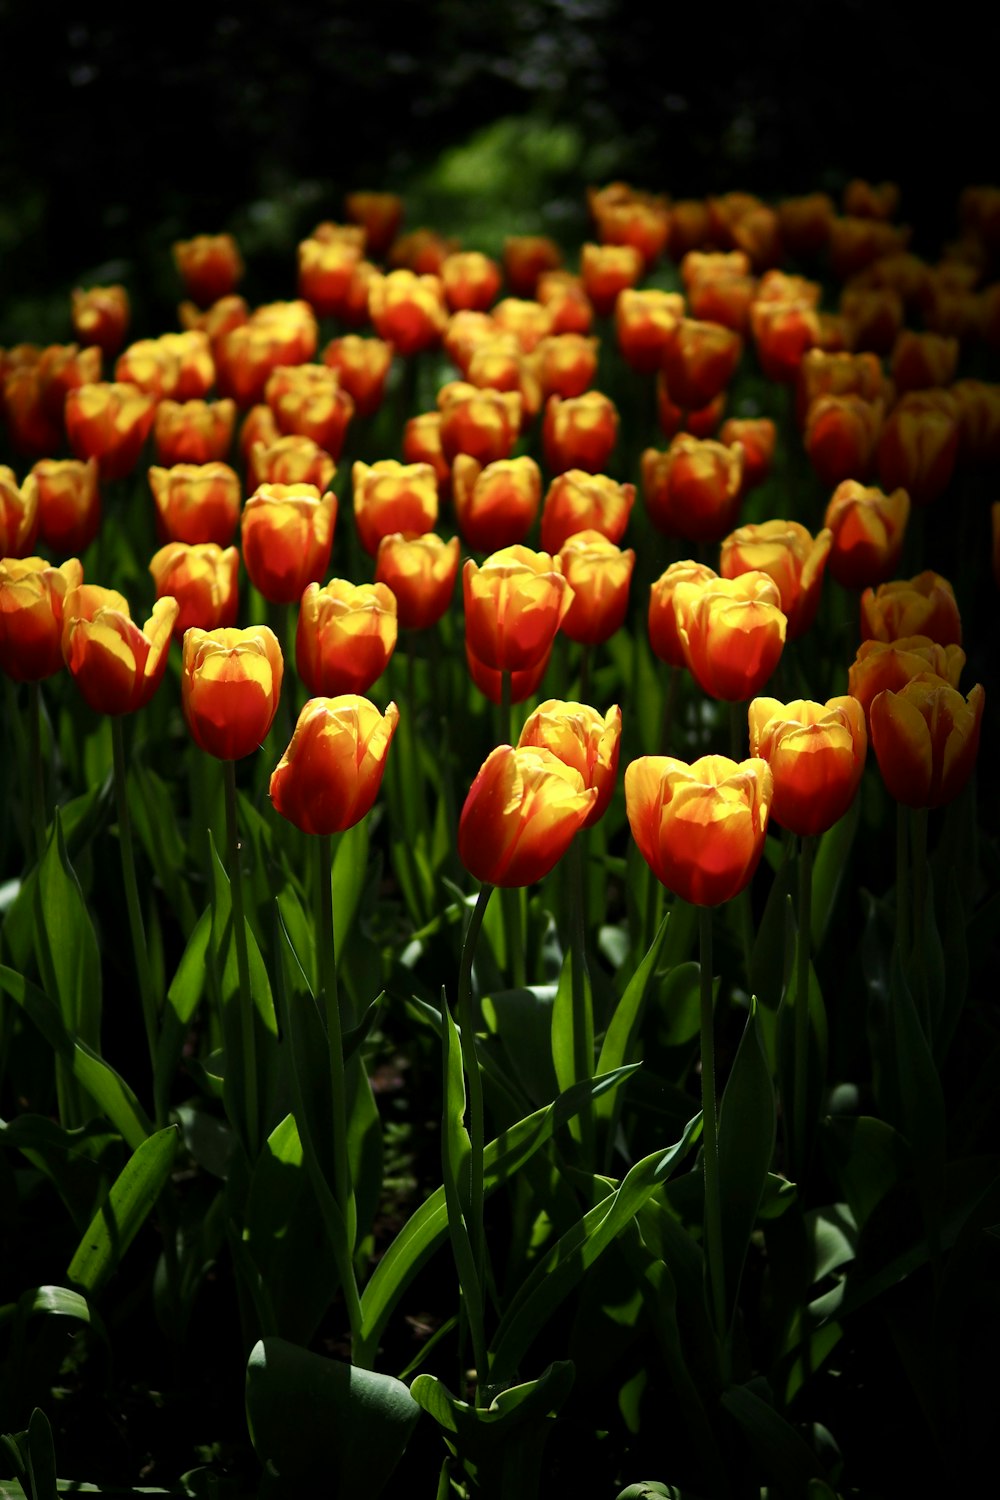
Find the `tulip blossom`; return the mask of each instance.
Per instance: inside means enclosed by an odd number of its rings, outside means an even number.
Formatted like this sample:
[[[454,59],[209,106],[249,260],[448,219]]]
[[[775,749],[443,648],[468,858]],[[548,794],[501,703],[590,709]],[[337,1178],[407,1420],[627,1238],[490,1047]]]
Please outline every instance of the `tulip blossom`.
[[[599,820],[608,806],[617,780],[622,724],[621,709],[615,704],[604,716],[587,704],[547,699],[529,716],[518,739],[518,749],[534,747],[552,751],[563,763],[579,771],[585,788],[597,788],[598,796],[586,820],[585,826],[591,826]]]
[[[425,629],[435,624],[446,611],[453,595],[460,558],[460,544],[457,536],[447,542],[432,532],[416,537],[395,533],[381,538],[376,558],[375,579],[389,588],[396,599],[399,626],[408,629]]]
[[[362,246],[342,239],[326,240],[313,236],[298,244],[298,294],[311,305],[317,317],[341,317],[349,295],[353,273],[362,256]]]
[[[821,482],[831,488],[849,479],[864,481],[870,473],[883,418],[882,402],[869,403],[856,394],[820,396],[810,404],[806,417],[804,442],[811,464]]]
[[[167,469],[156,466],[149,467],[148,479],[155,503],[158,535],[164,540],[196,544],[211,542],[223,548],[231,542],[240,515],[241,489],[239,478],[233,469],[220,461],[202,465],[179,464]]]
[[[444,454],[441,439],[441,412],[434,411],[420,414],[408,419],[404,427],[402,443],[403,458],[408,464],[429,463],[434,470],[439,497],[445,497],[450,490],[451,474],[450,460]]]
[[[61,642],[64,600],[67,593],[82,584],[83,570],[78,558],[70,558],[58,568],[38,557],[20,559],[5,557],[0,562],[0,669],[15,681],[39,681],[59,671],[63,665]]]
[[[672,400],[662,370],[656,379],[656,409],[658,425],[664,435],[671,438],[680,433],[702,439],[711,438],[718,428],[724,414],[727,399],[725,390],[705,407],[697,411],[684,410]]]
[[[279,432],[310,437],[336,461],[340,456],[349,423],[354,413],[354,402],[346,390],[341,389],[337,371],[324,364],[302,364],[291,366],[280,365],[270,374],[265,387],[265,399],[273,411]]]
[[[234,626],[237,618],[239,556],[236,547],[223,548],[215,543],[193,544],[173,541],[158,550],[150,561],[149,570],[153,577],[158,598],[174,597],[180,609],[173,628],[174,639],[181,640],[188,627],[195,626],[207,631]]]
[[[98,484],[98,467],[95,458],[85,461],[68,460],[41,460],[33,465],[31,472],[37,484],[39,529],[42,540],[56,552],[73,554],[83,552],[97,534],[101,519],[101,502]]]
[[[733,579],[710,579],[701,583],[680,582],[675,589],[674,598],[679,637],[687,666],[704,692],[723,701],[746,701],[757,694],[773,673],[784,648],[787,623],[780,606],[780,591],[772,578],[762,572],[752,571]]]
[[[542,340],[553,333],[552,321],[553,315],[547,307],[535,300],[509,297],[498,302],[492,310],[491,317],[499,333],[513,336],[523,354],[528,355],[534,352]]]
[[[505,275],[512,292],[517,297],[534,296],[540,277],[546,272],[558,270],[562,263],[562,256],[558,247],[551,238],[544,236],[519,235],[506,237],[503,248],[503,263]]]
[[[72,321],[75,334],[81,345],[97,345],[108,358],[121,346],[130,318],[130,305],[127,291],[121,284],[107,286],[87,289],[76,288],[72,293]]]
[[[73,389],[67,396],[65,416],[68,439],[75,455],[80,459],[97,458],[102,481],[121,479],[134,468],[154,420],[156,399],[128,383],[98,383]]]
[[[597,371],[598,359],[598,340],[578,333],[567,332],[548,335],[540,340],[533,354],[533,367],[540,385],[541,394],[545,399],[554,394],[566,398],[573,398],[584,394],[592,385]]]
[[[132,621],[128,602],[118,592],[93,585],[82,584],[67,591],[63,603],[62,654],[83,698],[95,712],[116,716],[138,711],[150,700],[165,674],[173,625],[180,608],[174,598],[157,599],[150,617],[142,628]]]
[[[327,835],[353,827],[369,812],[380,788],[389,749],[398,723],[398,708],[391,702],[383,715],[368,699],[354,695],[311,698],[301,710],[292,739],[270,779],[270,796],[276,811],[306,834]]]
[[[881,361],[873,353],[830,352],[814,347],[803,356],[798,373],[796,396],[796,412],[799,423],[803,422],[811,404],[820,397],[826,395],[856,395],[870,404],[880,400],[885,404],[891,399],[890,386],[885,377]]]
[[[37,478],[29,474],[23,485],[18,485],[14,472],[8,466],[0,466],[0,557],[22,557],[31,551],[37,534],[39,521],[39,495]]]
[[[689,541],[719,541],[732,527],[738,513],[742,494],[742,449],[738,444],[731,447],[681,433],[674,438],[666,452],[647,448],[640,457],[643,493],[649,513],[657,529],[667,534],[678,535]]]
[[[801,298],[785,301],[762,300],[758,297],[750,309],[751,326],[761,369],[769,380],[793,384],[806,354],[820,343],[821,331],[819,315],[811,301]]]
[[[395,649],[398,626],[396,597],[384,583],[356,585],[334,578],[322,588],[313,581],[302,595],[296,634],[296,668],[311,695],[324,696],[367,691],[384,671]]]
[[[447,313],[441,281],[436,275],[418,275],[407,269],[397,269],[384,276],[374,275],[369,286],[369,313],[378,336],[391,344],[402,357],[409,357],[437,344],[446,326]]]
[[[674,596],[678,584],[692,582],[700,584],[717,578],[715,571],[708,566],[692,560],[686,560],[671,564],[651,586],[648,613],[648,628],[651,649],[658,658],[674,668],[686,666],[684,650],[680,640]]]
[[[823,833],[843,816],[855,796],[864,769],[867,741],[863,709],[853,696],[832,698],[824,704],[801,700],[786,704],[762,696],[751,701],[748,714],[750,753],[768,762],[773,776],[772,813],[777,823],[803,838]]]
[[[875,590],[867,588],[861,597],[861,638],[891,641],[917,635],[925,635],[942,645],[961,644],[962,636],[961,620],[950,581],[928,569],[910,580],[897,580],[885,583]]]
[[[437,400],[440,413],[440,436],[443,453],[450,463],[460,453],[469,455],[484,465],[509,457],[519,435],[522,409],[521,397],[518,392],[479,388],[467,382],[450,382],[439,390]]]
[[[619,294],[625,289],[634,287],[644,270],[642,253],[632,244],[604,244],[584,243],[581,253],[581,274],[585,290],[598,315],[604,317],[612,313]]]
[[[740,336],[722,325],[682,318],[665,347],[662,366],[670,398],[684,410],[699,410],[710,404],[731,381],[741,357],[743,345]]]
[[[162,400],[156,408],[153,432],[154,442],[159,464],[168,468],[180,463],[201,464],[224,460],[231,446],[235,422],[236,406],[234,401],[227,399],[211,402],[199,399],[184,401]]]
[[[357,461],[352,470],[354,514],[362,546],[369,555],[374,556],[383,537],[398,532],[410,535],[421,535],[433,529],[438,518],[438,499],[435,473],[430,464],[421,463],[405,465],[393,460],[381,460],[371,465]]]
[[[603,474],[591,474],[581,469],[570,469],[557,476],[552,482],[545,497],[541,525],[541,538],[543,550],[554,553],[559,550],[572,535],[585,530],[597,531],[614,543],[619,542],[624,534],[635,499],[635,486],[629,483],[621,483]]]
[[[828,569],[835,580],[844,587],[862,589],[882,582],[891,577],[900,559],[910,508],[909,497],[904,489],[897,489],[889,496],[876,487],[866,488],[855,480],[846,480],[838,486],[829,503],[824,518],[824,527],[833,533]]]
[[[516,672],[530,668],[546,657],[572,601],[572,592],[556,558],[518,546],[502,549],[488,557],[481,568],[471,559],[466,562],[463,577],[467,645],[479,662],[494,670]]]
[[[556,334],[567,332],[589,334],[593,321],[594,311],[580,278],[563,270],[548,270],[539,277],[535,296],[547,310],[551,319],[551,333]]]
[[[243,276],[244,267],[242,258],[235,240],[230,233],[196,235],[190,240],[175,242],[172,249],[175,264],[188,296],[201,307],[208,307],[232,292]]]
[[[364,227],[367,247],[374,257],[380,257],[385,254],[397,234],[403,215],[404,207],[402,199],[394,193],[364,190],[345,194],[344,210],[348,219]]]
[[[131,384],[158,401],[167,397],[173,397],[176,391],[180,372],[180,364],[176,353],[161,339],[143,339],[129,346],[117,359],[114,369],[115,382]],[[204,396],[204,389],[193,394]]]
[[[647,756],[633,761],[625,771],[626,810],[632,833],[644,859],[660,883],[693,905],[714,906],[734,898],[749,883],[763,852],[774,782],[767,762],[755,757],[739,763],[713,754],[689,764],[669,757]]]
[[[905,313],[902,299],[895,289],[883,286],[871,287],[855,286],[843,289],[840,300],[840,310],[846,325],[848,346],[854,351],[870,351],[884,356],[892,348],[903,326]]]
[[[565,400],[556,395],[550,397],[545,408],[542,437],[545,462],[548,469],[557,474],[573,469],[581,469],[592,474],[601,473],[606,469],[618,438],[619,417],[614,403],[600,391],[589,391],[578,397]]]
[[[542,880],[565,854],[573,838],[588,818],[599,796],[596,786],[586,789],[581,773],[544,748],[498,746],[483,764],[470,789],[461,814],[458,836],[459,857],[471,874],[484,883],[510,888],[529,885]]]
[[[275,634],[263,625],[244,630],[225,628],[209,632],[191,627],[184,636],[181,687],[183,712],[193,739],[200,748],[220,760],[231,761],[247,756],[262,744],[270,729],[278,707],[283,674],[283,657]]]
[[[559,552],[559,563],[574,595],[572,604],[563,621],[562,629],[569,639],[589,646],[608,640],[623,624],[628,604],[629,590],[635,559],[633,549],[622,551],[599,531],[585,530],[568,537]]]
[[[269,602],[285,604],[297,602],[307,584],[320,580],[329,563],[337,512],[336,496],[330,491],[321,496],[317,487],[306,484],[260,486],[244,506],[241,522],[243,560],[252,583]]]
[[[875,696],[870,709],[871,739],[882,777],[890,796],[909,807],[934,808],[949,802],[959,794],[972,774],[978,750],[985,696],[983,686],[976,684],[966,699],[949,683],[931,674],[917,675],[897,693],[887,689]]]
[[[615,306],[615,326],[618,345],[625,360],[634,371],[641,374],[652,374],[660,370],[666,348],[684,314],[684,301],[680,294],[659,289],[625,289],[619,294]]]
[[[958,644],[940,645],[924,634],[891,641],[866,640],[859,646],[855,659],[849,670],[848,689],[850,694],[859,701],[868,720],[873,699],[884,690],[899,691],[913,678],[930,673],[946,681],[956,690],[967,656]]]
[[[454,252],[446,257],[441,266],[441,277],[448,306],[452,311],[465,309],[485,310],[495,301],[502,282],[502,271],[498,263],[479,251]]]
[[[946,489],[952,477],[958,453],[959,431],[957,415],[943,404],[934,406],[921,402],[922,393],[914,393],[896,406],[886,419],[878,440],[877,465],[880,484],[887,490],[899,487],[905,488],[915,506],[923,506],[938,498]]]
[[[248,321],[231,328],[220,337],[214,346],[220,393],[233,398],[243,409],[261,401],[271,373],[283,366],[292,366],[311,360],[316,352],[318,334],[315,316],[307,301],[298,301],[270,304],[257,308]]]
[[[794,639],[803,634],[813,622],[818,608],[823,575],[832,540],[832,534],[824,529],[814,539],[804,527],[794,521],[771,520],[760,524],[740,527],[724,539],[721,545],[720,573],[723,578],[735,578],[744,573],[755,570],[765,573],[778,584],[781,609],[788,619],[787,638]]]
[[[774,455],[777,437],[777,426],[771,418],[730,418],[724,422],[719,430],[718,440],[727,447],[739,443],[743,451],[742,489],[744,494],[762,483],[769,475]]]
[[[323,362],[337,373],[341,388],[351,396],[358,417],[370,417],[380,407],[384,394],[386,380],[392,363],[393,347],[381,339],[350,334],[330,341],[323,353]]]
[[[535,461],[527,456],[497,460],[484,467],[470,455],[458,454],[452,466],[452,488],[457,523],[465,544],[477,551],[489,553],[524,541],[537,516],[541,498],[541,473]]]
[[[304,484],[315,486],[322,494],[329,490],[336,471],[336,466],[332,457],[311,438],[298,434],[287,434],[271,442],[255,441],[251,443],[247,459],[248,480],[254,489],[273,484],[293,485]]]

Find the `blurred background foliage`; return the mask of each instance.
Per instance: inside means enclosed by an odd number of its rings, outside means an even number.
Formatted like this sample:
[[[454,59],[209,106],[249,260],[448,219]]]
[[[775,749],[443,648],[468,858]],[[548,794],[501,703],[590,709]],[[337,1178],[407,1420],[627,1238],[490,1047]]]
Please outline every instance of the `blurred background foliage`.
[[[168,248],[182,234],[236,231],[252,266],[249,297],[294,294],[293,246],[321,217],[339,217],[344,190],[366,186],[404,192],[410,228],[426,221],[476,247],[497,251],[503,232],[537,230],[577,244],[585,232],[583,187],[617,177],[679,197],[744,188],[769,196],[838,187],[853,174],[901,181],[905,218],[936,247],[954,222],[954,199],[962,183],[996,176],[993,86],[1000,27],[996,10],[974,12],[967,0],[937,8],[933,28],[902,6],[843,0],[640,7],[625,0],[428,0],[419,4],[285,1],[268,19],[234,5],[178,3],[120,11],[0,0],[0,342],[68,338],[65,294],[75,283],[125,278],[134,296],[136,334],[161,325],[177,294]]]

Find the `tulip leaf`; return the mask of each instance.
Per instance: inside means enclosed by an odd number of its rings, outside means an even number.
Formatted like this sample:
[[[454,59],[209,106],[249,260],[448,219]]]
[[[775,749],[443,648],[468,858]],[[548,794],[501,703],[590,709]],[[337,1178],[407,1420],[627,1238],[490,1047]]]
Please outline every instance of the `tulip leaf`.
[[[661,986],[657,1004],[658,1040],[662,1046],[671,1047],[685,1046],[698,1036],[700,1024],[700,967],[697,962],[689,961],[671,968],[666,975]]]
[[[383,1150],[381,1120],[363,1058],[359,1050],[353,1050],[351,1058],[345,1060],[345,1080],[350,1174],[357,1210],[358,1242],[362,1242],[369,1231],[377,1210],[382,1187]]]
[[[335,952],[342,952],[359,905],[368,868],[369,818],[363,818],[351,828],[337,836],[332,873]]]
[[[81,1234],[89,1222],[96,1202],[116,1174],[122,1153],[122,1141],[119,1133],[109,1130],[104,1119],[94,1119],[78,1129],[68,1130],[44,1116],[24,1112],[8,1123],[0,1121],[0,1146],[16,1147],[33,1166],[50,1180],[70,1213],[77,1233]]]
[[[179,1062],[192,1019],[202,996],[206,980],[206,961],[212,926],[212,914],[210,906],[204,911],[191,930],[189,939],[168,990],[162,1014],[154,1068],[154,1089],[157,1101],[165,1101]]]
[[[719,1116],[719,1180],[722,1209],[723,1258],[728,1320],[733,1316],[746,1253],[771,1165],[776,1133],[775,1091],[761,1041],[757,1002],[751,999],[750,1011],[723,1096]]]
[[[58,1006],[66,1029],[96,1051],[100,1050],[101,995],[101,967],[98,943],[80,886],[66,851],[58,809],[54,823],[54,831],[40,865],[35,889],[36,903],[35,949],[38,966],[46,991]]]
[[[186,850],[179,825],[174,815],[171,791],[167,784],[144,763],[141,754],[132,758],[127,779],[128,802],[133,823],[148,859],[186,936],[190,935],[198,919],[185,877]]]
[[[176,1153],[178,1130],[176,1126],[169,1126],[151,1136],[136,1149],[112,1186],[107,1200],[97,1211],[71,1259],[68,1270],[69,1278],[91,1296],[99,1291],[118,1264],[147,1217],[169,1177]]]
[[[553,1009],[555,990],[554,985],[535,985],[519,989],[495,991],[481,1001],[483,1016],[505,1060],[509,1079],[517,1085],[525,1107],[536,1107],[554,1097],[561,1090],[552,1061]]]
[[[661,922],[648,951],[631,978],[613,1014],[603,1041],[596,1069],[597,1074],[607,1073],[632,1061],[635,1052],[650,983],[666,933],[673,918],[668,914]],[[595,1103],[596,1117],[612,1128],[621,1106],[617,1093],[604,1096]]]
[[[934,1055],[940,1066],[945,1060],[967,998],[969,971],[969,956],[967,942],[967,925],[963,898],[959,884],[948,879],[945,885],[945,921],[943,939],[943,982],[940,994],[940,1003],[933,1017]]]
[[[860,1230],[881,1201],[900,1180],[905,1168],[905,1144],[891,1125],[882,1120],[868,1116],[831,1117],[824,1122],[822,1138],[824,1153],[832,1175],[844,1197]]]
[[[913,1149],[918,1168],[943,1152],[946,1130],[946,1113],[941,1082],[908,985],[896,953],[892,961],[889,1012],[899,1114],[897,1123]]]
[[[246,1404],[251,1440],[266,1473],[261,1496],[300,1496],[316,1491],[317,1476],[322,1476],[322,1494],[332,1500],[380,1496],[404,1452],[421,1411],[404,1384],[392,1376],[324,1357],[273,1336],[260,1341],[252,1350],[247,1367]]]
[[[632,1167],[615,1192],[592,1208],[542,1256],[508,1303],[495,1336],[491,1371],[497,1381],[513,1380],[522,1358],[543,1325],[589,1269],[629,1223],[687,1152],[702,1127],[700,1113],[690,1120],[680,1140],[667,1150],[651,1153]]]
[[[819,952],[829,929],[837,897],[849,865],[849,857],[860,819],[861,799],[856,795],[846,813],[820,837],[813,862],[810,925],[811,948],[814,953]]]
[[[21,1006],[52,1049],[123,1137],[129,1146],[135,1150],[151,1132],[152,1127],[137,1099],[123,1079],[87,1045],[68,1032],[56,1007],[46,994],[13,969],[0,964],[0,986]]]
[[[807,969],[808,1003],[806,1102],[801,1114],[794,1098],[796,1030],[799,1001],[798,987],[800,933],[795,932],[790,961],[790,975],[778,1017],[778,1075],[787,1131],[793,1132],[791,1165],[800,1173],[804,1171],[810,1159],[821,1108],[826,1076],[828,1039],[826,1012],[818,980],[811,961]],[[787,914],[789,934],[796,930],[790,899]],[[802,1139],[798,1139],[798,1130],[802,1130]]]
[[[319,1166],[328,1185],[334,1181],[332,1109],[330,1095],[331,1082],[326,1028],[293,949],[280,904],[276,908],[280,936],[276,974],[276,984],[284,1047],[288,1048],[288,1064],[301,1097],[301,1109],[296,1108],[298,1131],[307,1135],[317,1153]]]
[[[794,1428],[765,1400],[747,1385],[730,1387],[721,1397],[722,1406],[739,1425],[765,1474],[786,1496],[804,1495],[811,1480],[822,1477],[822,1465],[814,1452]]]
[[[442,1135],[442,1173],[449,1235],[474,1349],[486,1348],[484,1320],[485,1308],[485,1291],[473,1242],[473,1234],[484,1235],[483,1224],[475,1222],[471,1186],[471,1140],[465,1125],[466,1092],[459,1030],[442,995],[442,1042],[444,1087]]]

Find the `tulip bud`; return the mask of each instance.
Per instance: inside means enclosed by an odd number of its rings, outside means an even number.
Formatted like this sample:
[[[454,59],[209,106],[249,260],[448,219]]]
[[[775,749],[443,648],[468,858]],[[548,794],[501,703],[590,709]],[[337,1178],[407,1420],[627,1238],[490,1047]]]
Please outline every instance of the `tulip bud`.
[[[327,835],[353,827],[370,811],[381,785],[388,752],[398,721],[398,708],[391,702],[383,716],[368,699],[352,695],[310,698],[300,714],[290,743],[270,779],[270,797],[277,812],[307,834]]]
[[[458,838],[459,855],[467,869],[480,881],[503,887],[524,887],[543,879],[566,852],[575,834],[585,823],[599,796],[596,786],[586,790],[580,773],[546,749],[503,746],[497,747],[482,766],[469,791],[460,818]]]
[[[750,703],[748,713],[750,752],[768,763],[773,777],[772,815],[779,824],[800,837],[817,836],[833,826],[845,814],[856,793],[864,768],[867,744],[864,714],[854,696],[832,698],[824,704],[800,700],[785,705],[772,698],[757,697]]]
[[[246,630],[220,629],[209,632],[193,627],[184,635],[181,690],[184,715],[195,743],[210,755],[223,760],[236,760],[250,754],[263,743],[272,725],[278,706],[283,674],[283,659],[277,639],[269,627],[257,626]]]
[[[302,595],[296,635],[296,669],[312,696],[329,696],[367,691],[384,671],[394,651],[397,638],[397,606],[394,594],[382,583],[355,586],[344,580],[334,578],[322,588],[313,581]]]
[[[67,593],[82,584],[83,570],[78,558],[69,559],[57,568],[40,558],[0,558],[0,669],[15,681],[39,681],[59,671],[64,665],[61,646],[64,600]]]

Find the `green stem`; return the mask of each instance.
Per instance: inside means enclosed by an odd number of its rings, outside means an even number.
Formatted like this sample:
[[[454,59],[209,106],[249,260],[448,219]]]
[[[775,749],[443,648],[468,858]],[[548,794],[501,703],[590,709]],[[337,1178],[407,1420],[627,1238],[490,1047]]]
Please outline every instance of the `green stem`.
[[[326,1021],[331,1091],[334,1174],[334,1196],[343,1216],[347,1231],[346,1260],[352,1263],[357,1224],[356,1203],[351,1181],[347,1136],[347,1094],[336,962],[332,883],[332,835],[321,835],[316,838],[317,856],[317,920],[316,941],[322,1006]]]
[[[479,1288],[485,1289],[486,1250],[484,1224],[484,1159],[485,1139],[484,1100],[481,1074],[475,1046],[476,1017],[472,991],[472,971],[476,946],[488,903],[494,887],[484,883],[481,888],[466,931],[460,962],[458,1001],[459,1022],[463,1062],[466,1074],[469,1110],[470,1162],[470,1217],[469,1230]],[[488,1349],[482,1346],[474,1350],[479,1387],[484,1384],[488,1376]],[[477,1326],[481,1330],[482,1318],[469,1320],[475,1343]]]
[[[155,1067],[158,1033],[157,1003],[155,998],[136,876],[133,841],[127,795],[127,774],[123,717],[115,715],[111,719],[113,758],[113,772],[124,890],[144,1022],[151,1064]],[[165,1123],[158,1118],[157,1124]]]
[[[812,874],[815,845],[814,838],[802,836],[800,845],[794,1027],[794,1074],[793,1119],[794,1165],[797,1180],[802,1182],[808,1163],[807,1141],[809,1130],[807,1111],[809,1042],[809,988]]]
[[[224,776],[227,834],[227,860],[231,893],[234,937],[237,961],[244,1088],[244,1118],[242,1125],[248,1157],[251,1163],[256,1162],[259,1139],[258,1096],[254,1010],[250,981],[239,835],[234,761],[224,761]]]
[[[31,815],[37,862],[41,863],[47,844],[47,826],[44,778],[44,765],[41,750],[41,691],[39,682],[33,680],[29,685],[29,798],[31,806]]]
[[[585,901],[582,832],[573,841],[568,852],[567,865],[569,879],[570,913],[573,1083],[591,1079],[594,1063],[594,1028],[592,1002],[588,980],[584,923]],[[593,1169],[595,1162],[595,1127],[592,1100],[588,1099],[578,1118],[578,1125],[574,1132],[582,1143],[586,1163]]]
[[[718,1338],[724,1341],[726,1336],[725,1293],[719,1172],[718,1130],[715,1084],[712,948],[712,907],[699,907],[700,971],[700,1033],[703,1130],[703,1158],[705,1201],[705,1230],[712,1312]]]

